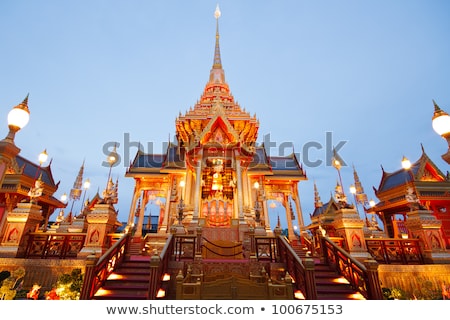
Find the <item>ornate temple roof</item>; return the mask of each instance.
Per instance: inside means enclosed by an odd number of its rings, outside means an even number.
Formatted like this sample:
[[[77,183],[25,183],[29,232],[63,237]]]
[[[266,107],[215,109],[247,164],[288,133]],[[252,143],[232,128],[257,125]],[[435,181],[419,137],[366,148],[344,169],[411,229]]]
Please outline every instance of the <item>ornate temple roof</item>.
[[[39,178],[40,177],[43,182],[48,186],[56,188],[58,187],[59,183],[55,183],[51,170],[51,163],[47,166],[43,167],[36,164],[26,159],[19,155],[16,156],[16,161],[19,168],[23,168],[23,174],[33,179]]]
[[[409,184],[407,183],[422,181],[420,182],[431,181],[437,182],[440,181],[447,181],[447,178],[431,160],[422,147],[422,155],[416,162],[412,164],[410,169],[401,169],[391,173],[385,172],[383,169],[381,181],[378,188],[374,189],[377,196],[380,194],[392,189]]]
[[[213,64],[210,73],[209,79],[200,98],[193,107],[182,116],[181,112],[175,122],[176,126],[176,134],[179,141],[188,148],[196,146],[200,141],[200,137],[205,135],[219,118],[225,123],[229,130],[231,127],[235,133],[238,140],[234,139],[230,139],[232,143],[250,144],[256,141],[259,126],[259,122],[256,117],[241,109],[240,105],[236,102],[225,79],[225,74],[222,66],[219,41],[219,28],[218,19],[220,16],[220,12],[217,7],[215,15],[216,19],[216,35],[214,57]]]
[[[43,202],[53,207],[62,208],[67,205],[54,197],[53,195],[59,187],[59,182],[55,183],[51,168],[51,163],[47,166],[41,166],[19,155],[17,155],[14,159],[12,166],[7,169],[3,183],[0,187],[1,192],[10,193],[16,193],[21,198],[26,198],[29,190],[34,186],[35,181],[39,179],[44,183],[43,188],[43,192],[39,199],[41,203]]]

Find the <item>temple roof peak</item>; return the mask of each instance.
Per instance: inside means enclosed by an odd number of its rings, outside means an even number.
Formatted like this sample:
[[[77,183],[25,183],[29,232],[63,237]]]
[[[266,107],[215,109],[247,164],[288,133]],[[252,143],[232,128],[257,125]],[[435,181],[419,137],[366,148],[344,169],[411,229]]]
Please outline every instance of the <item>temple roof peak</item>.
[[[219,19],[221,15],[221,13],[218,3],[217,5],[214,14],[214,16],[216,20],[216,26],[215,47],[213,65],[210,74],[210,78],[209,83],[213,82],[225,83],[225,78],[224,71],[222,67],[221,57],[220,52],[220,46],[219,37],[220,39],[219,30]]]

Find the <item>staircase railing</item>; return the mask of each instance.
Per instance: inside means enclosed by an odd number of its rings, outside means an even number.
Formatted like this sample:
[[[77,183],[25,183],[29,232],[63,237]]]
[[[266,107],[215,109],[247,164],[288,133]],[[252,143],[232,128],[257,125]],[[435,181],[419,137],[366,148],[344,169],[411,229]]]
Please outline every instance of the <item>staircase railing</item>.
[[[370,239],[366,239],[366,244],[369,252],[377,262],[387,264],[397,263],[402,264],[424,264],[424,260],[421,249],[420,239],[404,239],[382,238],[374,238]]]
[[[95,256],[88,256],[82,288],[80,296],[80,300],[89,300],[93,298],[95,294],[105,282],[109,276],[124,259],[127,250],[130,237],[130,233],[126,233],[116,242],[99,258]]]
[[[196,235],[191,235],[188,234],[184,235],[174,235],[174,243],[172,246],[172,251],[174,255],[174,259],[177,261],[186,260],[194,260],[195,255],[197,251],[197,247],[196,243],[198,240]]]
[[[175,244],[174,237],[171,233],[167,239],[167,241],[160,254],[156,253],[151,257],[150,264],[150,273],[149,282],[148,299],[152,300],[164,297],[159,295],[159,291],[163,291],[164,295],[166,290],[168,289],[163,286],[163,275],[168,272],[169,266],[169,262],[173,257]]]
[[[301,260],[291,246],[284,237],[278,235],[277,243],[279,262],[285,263],[286,269],[294,280],[296,289],[301,291],[307,300],[317,300],[317,295],[316,284],[315,279],[314,262],[312,258],[306,257],[304,261]]]
[[[338,246],[326,236],[318,236],[321,243],[322,256],[325,263],[330,265],[335,268],[337,272],[346,278],[355,290],[359,291],[366,299],[375,300],[382,300],[383,298],[378,273],[378,264],[374,259],[366,260],[363,264],[350,255],[348,252]]]
[[[36,233],[30,233],[28,242],[24,258],[38,258],[42,259],[55,258],[63,259],[68,258],[76,258],[79,252],[83,247],[86,235],[85,233],[49,233],[38,232]]]

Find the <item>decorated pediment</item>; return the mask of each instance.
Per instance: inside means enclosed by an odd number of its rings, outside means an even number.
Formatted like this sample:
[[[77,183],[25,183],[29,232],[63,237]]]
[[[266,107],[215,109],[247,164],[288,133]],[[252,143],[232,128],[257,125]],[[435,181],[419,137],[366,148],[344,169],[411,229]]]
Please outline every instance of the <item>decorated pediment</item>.
[[[440,171],[433,163],[427,162],[422,166],[424,167],[420,168],[417,174],[417,180],[422,181],[445,181],[445,177],[444,176]]]
[[[200,136],[200,143],[204,145],[205,144],[217,144],[226,145],[238,142],[240,140],[238,135],[227,119],[220,114],[216,114],[204,129]]]

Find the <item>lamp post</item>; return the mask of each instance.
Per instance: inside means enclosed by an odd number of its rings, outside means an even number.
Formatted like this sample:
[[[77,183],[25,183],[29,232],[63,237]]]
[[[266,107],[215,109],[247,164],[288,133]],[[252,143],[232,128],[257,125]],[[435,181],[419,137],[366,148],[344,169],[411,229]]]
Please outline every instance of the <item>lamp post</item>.
[[[42,167],[42,164],[47,161],[48,157],[48,155],[46,149],[40,153],[38,157],[39,166],[36,170],[34,178],[34,185],[30,187],[28,194],[30,198],[30,203],[34,203],[35,199],[39,198],[42,194],[43,190],[43,184],[39,176],[39,179],[38,177]]]
[[[406,170],[409,170],[411,167],[412,166],[410,160],[404,156],[403,157],[401,163],[402,164],[402,168]]]
[[[82,199],[81,215],[82,215],[84,210],[85,204],[85,198],[87,190],[88,189],[89,189],[91,184],[89,179],[86,179],[83,185],[84,190],[83,201]]]
[[[43,149],[45,150],[41,152],[38,157],[39,166],[37,170],[36,171],[34,179],[35,181],[38,177],[39,173],[39,171],[41,171],[42,164],[46,162],[48,158],[48,155],[46,149]]]
[[[19,154],[20,150],[15,144],[14,141],[15,134],[20,130],[26,126],[29,121],[30,113],[28,107],[28,95],[20,104],[16,106],[8,113],[7,120],[9,131],[8,135],[4,139],[0,141],[0,186],[3,182],[4,177],[6,169],[13,159]]]
[[[4,139],[0,140],[0,184],[2,186],[5,175],[7,169],[12,163],[14,158],[19,154],[20,150],[15,144],[14,141],[15,134],[24,127],[29,121],[30,113],[28,107],[28,95],[23,101],[23,102],[16,106],[8,113],[7,120],[9,131],[8,135]],[[6,210],[0,217],[0,237],[2,236],[7,214]]]
[[[113,151],[111,151],[107,157],[107,161],[109,165],[109,169],[108,178],[106,183],[106,187],[103,193],[105,203],[113,203],[115,195],[114,194],[113,195],[114,191],[113,189],[114,185],[111,180],[111,174],[112,168],[119,160],[119,156],[116,151],[116,146],[115,144]]]
[[[7,121],[8,119],[9,134],[3,139],[13,144],[14,144],[14,138],[16,133],[24,127],[26,126],[29,121],[30,113],[28,107],[28,95],[23,101],[23,102],[13,108],[8,114]]]
[[[107,185],[110,179],[112,167],[116,164],[119,158],[117,153],[116,150],[116,145],[113,150],[113,151],[110,152],[107,158],[107,162],[109,163],[109,171],[107,183]]]
[[[441,109],[433,99],[434,109],[434,113],[432,119],[432,126],[435,132],[445,139],[446,139],[448,146],[447,152],[441,156],[443,160],[450,164],[450,118],[449,114]]]
[[[358,202],[356,196],[357,191],[355,186],[353,185],[351,185],[349,189],[350,193],[353,194],[354,198],[355,207],[359,217],[359,214],[360,216],[358,206]]]

